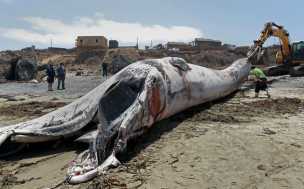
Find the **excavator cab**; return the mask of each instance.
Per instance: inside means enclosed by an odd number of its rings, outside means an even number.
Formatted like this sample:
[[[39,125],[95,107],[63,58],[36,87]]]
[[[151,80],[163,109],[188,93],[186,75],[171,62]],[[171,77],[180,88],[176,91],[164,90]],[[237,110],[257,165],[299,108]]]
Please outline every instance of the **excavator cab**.
[[[292,53],[291,51],[292,56],[292,60],[293,64],[295,64],[299,63],[299,64],[304,62],[304,41],[294,41],[292,45]]]

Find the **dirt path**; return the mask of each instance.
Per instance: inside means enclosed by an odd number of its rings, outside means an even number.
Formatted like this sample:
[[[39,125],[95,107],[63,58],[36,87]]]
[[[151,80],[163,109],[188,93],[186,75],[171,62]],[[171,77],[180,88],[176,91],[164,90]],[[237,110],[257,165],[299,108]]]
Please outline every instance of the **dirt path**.
[[[54,61],[56,59],[61,57],[63,55],[56,55],[56,54],[48,58],[42,60],[42,63],[47,63],[49,60]]]

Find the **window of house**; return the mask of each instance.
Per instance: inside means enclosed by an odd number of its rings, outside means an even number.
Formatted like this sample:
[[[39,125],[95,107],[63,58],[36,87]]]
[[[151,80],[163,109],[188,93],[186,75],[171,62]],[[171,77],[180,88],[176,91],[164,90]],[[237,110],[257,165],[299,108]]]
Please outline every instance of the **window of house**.
[[[96,39],[96,43],[99,43],[101,41],[98,39]]]
[[[82,45],[84,45],[85,40],[84,39],[80,39],[81,46]]]
[[[88,39],[88,43],[86,44],[93,44],[93,40],[92,39]]]

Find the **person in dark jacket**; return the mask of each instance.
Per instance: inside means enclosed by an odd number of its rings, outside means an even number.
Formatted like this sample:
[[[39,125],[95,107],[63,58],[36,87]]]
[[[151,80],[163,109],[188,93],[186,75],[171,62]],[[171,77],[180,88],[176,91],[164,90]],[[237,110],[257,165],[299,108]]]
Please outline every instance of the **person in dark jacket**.
[[[105,74],[107,78],[107,72],[108,62],[107,64],[106,60],[105,58],[102,65],[103,69],[103,78]]]
[[[60,85],[61,81],[62,83],[62,89],[65,89],[65,83],[66,71],[64,67],[63,68],[63,63],[60,63],[60,67],[58,69],[57,67],[58,79],[58,84],[57,88],[59,91]]]
[[[47,69],[47,77],[48,87],[48,91],[53,91],[52,86],[53,83],[56,78],[54,66],[52,63],[50,66],[51,67]]]

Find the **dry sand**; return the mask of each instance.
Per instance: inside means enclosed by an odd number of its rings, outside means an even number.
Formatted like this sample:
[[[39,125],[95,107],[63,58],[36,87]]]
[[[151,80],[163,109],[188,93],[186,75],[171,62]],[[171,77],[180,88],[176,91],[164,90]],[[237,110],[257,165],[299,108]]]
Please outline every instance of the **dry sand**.
[[[128,188],[136,187],[143,188],[304,188],[304,182],[304,142],[303,138],[304,132],[304,115],[298,109],[304,109],[304,102],[299,102],[297,98],[303,99],[304,88],[286,88],[282,90],[278,87],[270,87],[272,98],[267,100],[265,92],[261,92],[259,99],[250,98],[254,95],[254,89],[247,84],[242,88],[246,91],[232,94],[225,98],[218,101],[191,108],[169,119],[164,120],[153,125],[146,135],[137,141],[131,141],[128,145],[134,147],[129,149],[118,168],[112,169],[105,175],[86,183],[75,185],[64,184],[59,187],[78,188],[92,188],[106,186]],[[42,188],[49,187],[65,177],[67,170],[67,166],[79,153],[87,148],[87,144],[77,144],[70,140],[62,140],[61,143],[57,142],[30,145],[23,151],[13,156],[0,159],[0,180],[3,188]],[[0,126],[9,125],[37,117],[38,115],[20,117],[12,116],[0,117]],[[55,102],[71,102],[78,98],[76,94],[68,99],[63,94]],[[43,96],[25,100],[28,102],[33,101],[50,101],[54,96]],[[7,107],[13,104],[26,102],[8,102],[1,100],[0,107]],[[276,134],[268,134],[263,132],[266,127]],[[46,108],[45,112],[53,110]],[[252,102],[256,102],[256,108]]]

